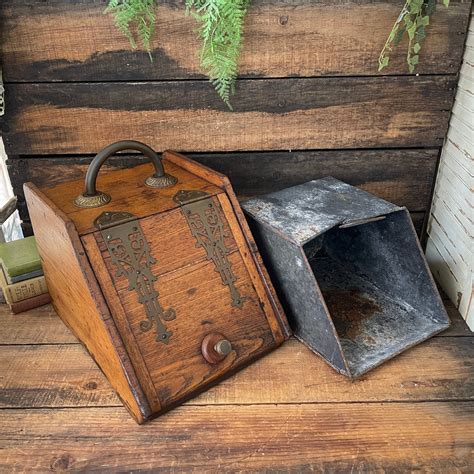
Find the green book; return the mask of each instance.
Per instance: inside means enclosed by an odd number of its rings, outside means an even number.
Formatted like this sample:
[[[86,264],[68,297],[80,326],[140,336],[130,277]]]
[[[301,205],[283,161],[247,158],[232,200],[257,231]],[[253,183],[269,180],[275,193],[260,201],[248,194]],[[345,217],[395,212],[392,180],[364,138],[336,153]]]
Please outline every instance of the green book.
[[[10,283],[14,281],[19,281],[23,275],[30,274],[37,274],[41,272],[42,267],[40,257],[37,250],[34,236],[5,243],[0,243],[0,261],[6,278]]]

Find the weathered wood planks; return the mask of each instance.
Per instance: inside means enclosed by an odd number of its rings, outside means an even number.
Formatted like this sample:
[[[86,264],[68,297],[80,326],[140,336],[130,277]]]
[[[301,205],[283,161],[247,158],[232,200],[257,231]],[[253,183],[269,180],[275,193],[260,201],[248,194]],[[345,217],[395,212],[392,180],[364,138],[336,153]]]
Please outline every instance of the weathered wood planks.
[[[11,407],[49,407],[94,406],[122,406],[121,402],[103,374],[86,350],[79,344],[57,344],[53,345],[34,345],[0,346],[0,408]],[[22,374],[20,379],[17,374]]]
[[[300,403],[407,401],[428,401],[448,399],[474,399],[474,362],[471,356],[474,352],[474,337],[437,337],[408,351],[378,368],[365,377],[354,382],[337,373],[322,360],[296,340],[291,340],[276,351],[186,404],[193,405]],[[0,346],[0,408],[28,408],[98,406],[123,406],[94,362],[79,344],[63,345],[14,346],[6,345]]]
[[[94,408],[51,410],[0,410],[1,442],[0,468],[1,472],[73,470],[83,472],[152,471],[181,472],[290,471],[347,472],[386,471],[472,472],[474,432],[473,426],[474,406],[473,402],[434,402],[430,403],[325,404],[182,407],[145,426],[137,427],[124,410],[117,408]]]
[[[48,306],[13,316],[4,305],[0,305],[2,328],[0,335],[0,466],[1,472],[73,470],[82,472],[151,471],[196,472],[263,471],[402,471],[471,472],[474,465],[474,406],[472,402],[473,338],[453,306],[447,303],[455,326],[444,333],[390,361],[354,384],[337,374],[320,359],[293,339],[277,351],[191,402],[146,425],[138,427],[128,415],[93,362]]]
[[[2,5],[2,41],[0,49],[6,81],[34,82],[53,81],[95,81],[185,79],[203,77],[199,67],[199,44],[195,36],[196,23],[191,16],[185,17],[183,2],[177,0],[159,1],[156,32],[153,44],[153,64],[144,51],[134,52],[125,38],[114,28],[112,15],[103,15],[106,2],[69,0],[46,2],[39,0],[3,0]],[[287,0],[254,0],[246,22],[240,74],[247,77],[273,77],[335,75],[377,75],[377,61],[379,53],[402,6],[401,2],[390,0],[333,1]],[[452,0],[449,9],[440,7],[432,19],[420,59],[418,73],[456,73],[460,63],[469,14],[470,1]],[[383,74],[407,74],[405,41],[392,53],[390,66]]]
[[[332,176],[362,188],[394,203],[405,206],[411,211],[417,232],[421,231],[425,210],[429,203],[432,179],[435,171],[438,154],[438,148],[426,149],[352,150],[338,151],[334,150],[316,151],[285,152],[190,154],[192,158],[229,176],[236,192],[241,199],[259,194],[263,194],[324,176]],[[18,158],[9,160],[8,165],[15,193],[19,196],[19,208],[23,219],[28,220],[23,194],[22,186],[25,181],[31,181],[40,186],[50,186],[84,176],[91,157],[79,156],[53,157]],[[143,162],[141,158],[131,155],[112,158],[104,166],[104,171],[133,166]]]
[[[474,337],[454,337],[472,335],[452,305],[448,304],[447,308],[454,325],[446,332],[388,362],[360,380],[352,382],[335,372],[320,359],[294,339],[290,341],[277,351],[190,402],[189,405],[270,403],[292,403],[369,402],[389,400],[395,401],[419,401],[453,399],[471,399],[474,393],[473,380],[474,367],[471,355],[474,350]],[[0,408],[29,408],[95,406],[121,406],[120,402],[102,374],[90,357],[48,305],[19,315],[12,315],[4,304],[0,306],[3,330],[0,335]],[[280,382],[291,378],[299,383],[283,384]]]
[[[370,0],[335,2],[300,0],[255,0],[248,15],[240,72],[241,76],[233,103],[236,112],[229,112],[215,93],[200,71],[194,18],[185,16],[182,3],[176,0],[168,0],[159,4],[153,64],[142,50],[134,51],[115,27],[111,15],[103,15],[103,0],[58,0],[53,3],[38,0],[4,1],[0,7],[3,38],[0,48],[7,91],[7,113],[2,128],[9,155],[15,160],[29,155],[92,154],[109,142],[131,137],[148,142],[159,150],[167,148],[205,152],[342,149],[348,150],[327,167],[318,152],[226,155],[202,156],[202,161],[220,170],[227,171],[241,196],[266,192],[310,179],[329,173],[420,212],[426,211],[435,161],[419,161],[408,149],[406,157],[385,148],[431,147],[434,156],[445,134],[469,18],[470,1],[452,0],[449,9],[439,8],[432,20],[417,72],[423,76],[407,75],[404,43],[393,53],[390,67],[379,76],[376,59],[401,5],[393,0]],[[11,167],[17,178],[16,192],[21,195],[21,185],[30,175],[41,180],[39,166],[50,166],[50,175],[70,174],[55,162],[39,161],[32,165],[23,160]],[[366,152],[357,153],[358,148],[376,148],[380,155],[364,162]],[[368,175],[370,168],[384,177],[374,180]],[[81,158],[71,155],[69,163],[82,164]]]
[[[359,150],[336,151],[332,150],[323,151],[208,154],[189,154],[191,158],[228,176],[237,194],[243,198],[267,193],[326,176],[332,176],[364,189],[399,205],[405,205],[411,212],[424,211],[429,204],[432,181],[435,172],[438,155],[438,148],[427,149]],[[8,162],[10,175],[17,195],[23,196],[22,183],[26,180],[31,181],[40,187],[49,186],[84,177],[91,157],[56,157],[52,156],[23,159],[13,159]],[[134,166],[144,161],[141,157],[127,155],[114,158],[107,161],[103,168],[104,173],[110,170]]]
[[[0,304],[0,319],[2,323],[2,331],[0,331],[0,344],[26,344],[30,345],[47,344],[68,344],[75,343],[79,344],[79,342],[61,320],[53,308],[50,304],[39,307],[24,313],[20,313],[17,319],[6,304]]]
[[[402,76],[398,77],[322,78],[240,80],[233,112],[229,111],[206,81],[188,81],[121,83],[83,83],[9,84],[6,91],[7,122],[4,126],[7,153],[15,155],[65,153],[72,154],[93,153],[115,140],[134,138],[145,142],[158,151],[167,149],[202,151],[273,150],[402,147],[436,147],[442,144],[449,116],[456,80],[451,76]]]

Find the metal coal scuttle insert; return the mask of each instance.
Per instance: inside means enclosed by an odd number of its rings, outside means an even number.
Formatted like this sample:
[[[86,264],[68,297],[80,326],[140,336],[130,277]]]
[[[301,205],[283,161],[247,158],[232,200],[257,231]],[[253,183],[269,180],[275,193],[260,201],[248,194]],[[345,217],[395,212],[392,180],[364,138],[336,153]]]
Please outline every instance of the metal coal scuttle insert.
[[[295,336],[315,352],[319,354],[336,370],[352,378],[356,378],[385,361],[448,327],[449,319],[428,268],[407,210],[331,177],[309,182],[244,202],[243,207],[267,268],[284,306]]]

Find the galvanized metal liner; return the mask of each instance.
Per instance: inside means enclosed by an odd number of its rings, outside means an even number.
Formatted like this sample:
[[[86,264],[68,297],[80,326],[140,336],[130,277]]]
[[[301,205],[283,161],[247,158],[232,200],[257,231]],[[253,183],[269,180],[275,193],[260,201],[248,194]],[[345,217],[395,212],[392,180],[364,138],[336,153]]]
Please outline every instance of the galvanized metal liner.
[[[383,220],[343,229],[336,227],[305,245],[304,249],[321,291],[330,316],[336,328],[349,370],[353,377],[357,377],[391,357],[431,336],[448,326],[448,319],[427,272],[424,261],[410,228],[409,216],[404,210],[390,214]]]
[[[449,320],[428,269],[407,211],[358,189],[332,178],[324,178],[263,196],[242,203],[261,253],[286,312],[295,336],[326,359],[336,370],[350,377],[357,377],[399,353],[449,326]]]

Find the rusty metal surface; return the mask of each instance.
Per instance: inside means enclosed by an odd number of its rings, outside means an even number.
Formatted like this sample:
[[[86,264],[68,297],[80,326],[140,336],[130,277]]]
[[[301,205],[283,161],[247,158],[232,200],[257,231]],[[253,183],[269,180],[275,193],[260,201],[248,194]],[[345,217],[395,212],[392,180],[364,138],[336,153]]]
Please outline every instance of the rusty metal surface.
[[[350,377],[356,378],[390,358],[448,327],[449,320],[428,269],[407,211],[331,178],[324,178],[242,203],[263,258],[281,299],[296,337],[321,356],[338,371]]]

